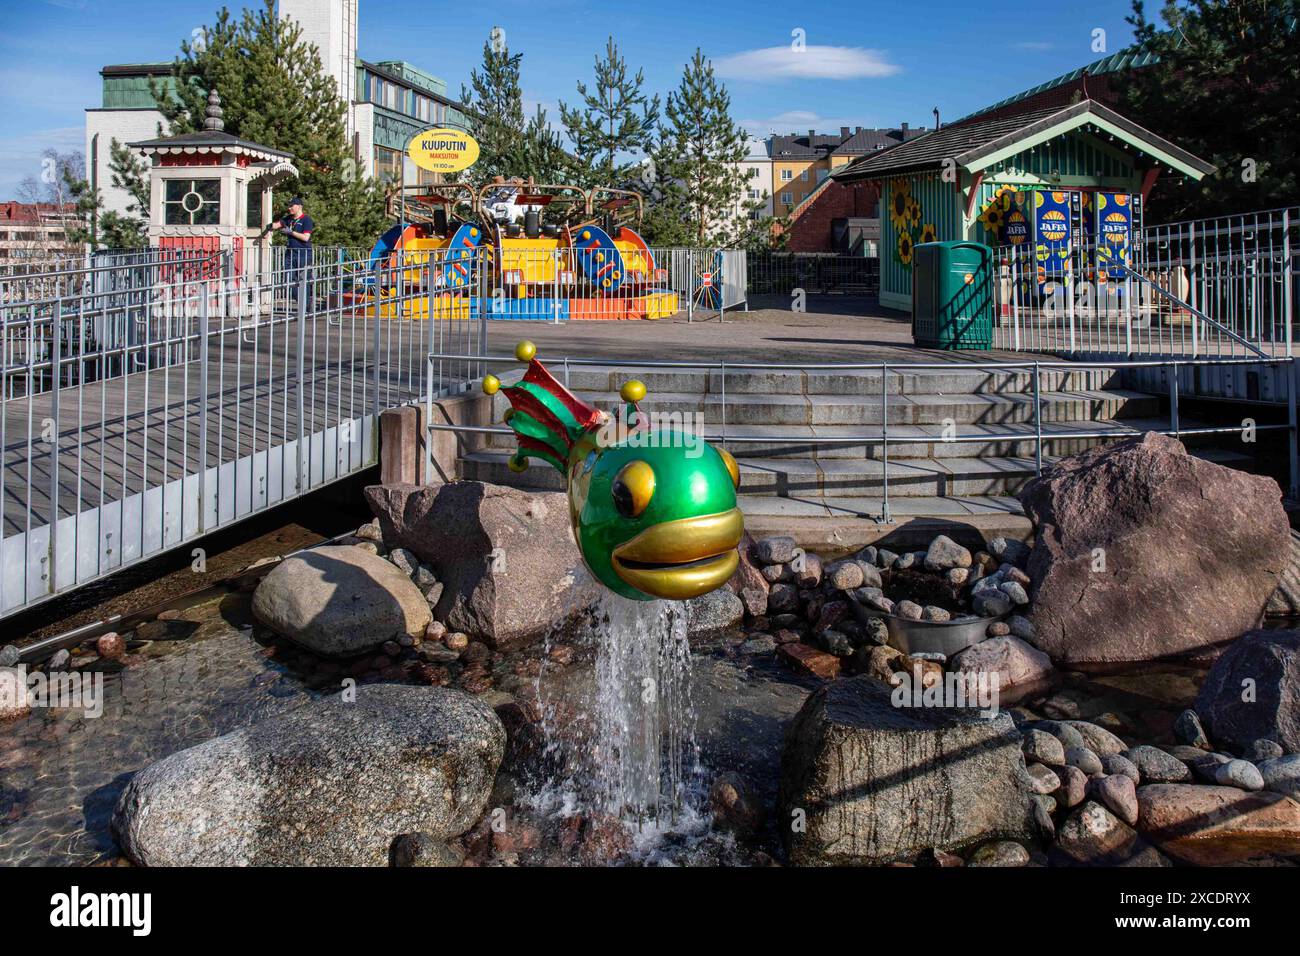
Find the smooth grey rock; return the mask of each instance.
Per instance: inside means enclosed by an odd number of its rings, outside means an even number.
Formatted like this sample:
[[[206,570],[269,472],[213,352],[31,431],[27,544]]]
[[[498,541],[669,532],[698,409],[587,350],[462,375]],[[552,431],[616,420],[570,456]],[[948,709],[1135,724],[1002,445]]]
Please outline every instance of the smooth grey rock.
[[[1048,795],[1054,793],[1060,789],[1061,785],[1060,777],[1050,768],[1040,763],[1032,763],[1027,765],[1027,771],[1029,775],[1031,789],[1035,794]]]
[[[877,550],[875,563],[878,568],[885,569],[892,567],[899,557],[897,553],[887,549],[882,548]]]
[[[1254,627],[1287,559],[1290,529],[1276,481],[1191,456],[1178,440],[1150,431],[1139,437],[1124,439],[1063,460],[1025,486],[1019,496],[1037,530],[1027,569],[1033,581],[1035,643],[1059,664],[1134,662],[1220,647]],[[1221,743],[1200,703],[1195,707],[1215,743]],[[1106,573],[1094,571],[1099,554],[1104,556]]]
[[[825,568],[825,577],[832,586],[840,590],[851,590],[864,585],[864,575],[861,565],[855,560],[845,560],[833,563]]]
[[[893,568],[896,570],[904,570],[909,569],[919,564],[917,552],[907,552],[898,556],[894,563]]]
[[[139,772],[124,789],[113,816],[113,829],[126,855],[139,866],[329,865],[334,866],[387,865],[392,841],[402,833],[423,832],[442,840],[465,831],[483,814],[505,746],[505,731],[495,713],[481,699],[452,688],[374,685],[357,688],[353,702],[339,695],[314,702],[171,755]]]
[[[1085,865],[1114,865],[1128,858],[1139,844],[1137,833],[1099,802],[1088,800],[1076,809],[1058,829],[1056,848],[1074,863]]]
[[[922,620],[923,608],[919,605],[909,600],[901,600],[896,606],[895,613],[899,616],[909,620]]]
[[[1259,769],[1249,762],[1241,759],[1235,759],[1215,765],[1214,778],[1216,783],[1222,786],[1231,786],[1250,791],[1264,790],[1265,782]]]
[[[1078,768],[1087,775],[1099,774],[1103,772],[1103,766],[1098,756],[1091,750],[1086,747],[1071,747],[1065,749],[1065,761],[1068,765]]]
[[[790,820],[795,810],[803,810],[806,828],[780,827],[793,865],[867,864],[909,859],[927,848],[953,849],[992,839],[1029,840],[1035,832],[1030,783],[1020,750],[1020,735],[1007,713],[985,718],[972,708],[895,707],[890,687],[866,675],[832,681],[812,693],[788,729],[781,767],[780,819]]]
[[[1080,720],[1068,720],[1064,722],[1079,732],[1088,748],[1098,755],[1107,754],[1119,754],[1128,749],[1128,745],[1116,735],[1092,722]]]
[[[1086,773],[1078,767],[1068,763],[1057,769],[1057,774],[1061,782],[1060,788],[1054,794],[1059,805],[1066,808],[1074,807],[1083,801],[1086,795],[1088,780]]]
[[[1141,784],[1168,783],[1180,783],[1190,780],[1191,772],[1187,764],[1162,750],[1150,745],[1139,745],[1124,752],[1124,756],[1137,766],[1141,777]]]
[[[1210,739],[1220,748],[1243,754],[1256,739],[1265,738],[1277,741],[1287,753],[1300,753],[1300,631],[1259,630],[1247,633],[1234,642],[1212,665],[1196,699],[1195,708]],[[1246,687],[1254,691],[1249,696],[1245,692]]]
[[[1093,778],[1089,781],[1088,788],[1089,795],[1105,806],[1128,826],[1137,825],[1139,809],[1136,792],[1136,784],[1129,776],[1122,774],[1112,774]]]
[[[688,632],[693,635],[702,634],[727,628],[739,622],[744,616],[745,608],[741,598],[726,588],[720,588],[686,601]]]
[[[1262,761],[1258,766],[1265,788],[1270,791],[1287,795],[1300,801],[1300,755],[1293,754]]]
[[[1013,581],[1004,581],[999,585],[999,589],[1010,599],[1013,605],[1021,606],[1029,603],[1029,598],[1024,588],[1020,583]]]
[[[761,564],[771,565],[788,563],[794,559],[796,548],[796,542],[794,538],[789,536],[771,536],[758,540],[755,544],[753,550],[754,560]]]
[[[15,645],[5,645],[0,651],[0,667],[14,667],[20,662],[20,653],[18,649]]]
[[[1121,753],[1100,754],[1104,772],[1109,775],[1123,775],[1131,779],[1135,785],[1140,782],[1140,773],[1137,766]]]
[[[277,633],[323,656],[346,657],[371,652],[386,641],[405,635],[422,636],[432,617],[424,595],[399,568],[382,558],[350,546],[324,546],[284,558],[258,585],[253,596],[252,611],[257,620]]]
[[[1022,750],[1027,760],[1034,760],[1053,765],[1061,765],[1065,763],[1064,748],[1056,737],[1044,731],[1035,729],[1030,729],[1025,732],[1022,742]]]
[[[971,552],[945,535],[938,535],[931,542],[923,559],[924,568],[932,572],[941,573],[956,568],[969,568],[973,562]]]
[[[943,623],[949,621],[951,617],[950,612],[937,606],[931,605],[927,605],[923,608],[922,619],[929,622]]]
[[[1052,734],[1060,740],[1064,747],[1086,747],[1087,743],[1080,731],[1066,722],[1051,720],[1040,720],[1032,726]]]
[[[1282,757],[1285,752],[1278,742],[1265,738],[1261,738],[1252,742],[1243,755],[1247,759],[1256,764],[1266,760]]]

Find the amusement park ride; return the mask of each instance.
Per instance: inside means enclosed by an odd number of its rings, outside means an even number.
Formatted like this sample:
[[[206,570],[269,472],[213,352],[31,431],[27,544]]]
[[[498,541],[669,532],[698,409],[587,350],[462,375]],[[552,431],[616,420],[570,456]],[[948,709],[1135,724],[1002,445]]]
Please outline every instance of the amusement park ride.
[[[456,183],[419,187],[419,193],[403,195],[399,222],[382,235],[371,250],[369,264],[382,314],[392,317],[427,318],[431,298],[436,318],[466,318],[475,313],[496,319],[658,319],[678,312],[678,293],[668,287],[668,275],[637,230],[644,211],[640,194],[602,186],[586,191],[575,186],[499,180],[478,188]]]

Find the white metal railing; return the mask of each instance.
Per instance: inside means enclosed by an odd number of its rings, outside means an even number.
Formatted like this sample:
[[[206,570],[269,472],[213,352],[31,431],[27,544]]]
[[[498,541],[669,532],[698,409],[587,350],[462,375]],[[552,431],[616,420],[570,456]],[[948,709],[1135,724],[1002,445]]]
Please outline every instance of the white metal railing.
[[[307,264],[277,248],[244,255],[150,251],[41,274],[0,278],[0,486],[0,615],[19,611],[377,463],[377,414],[385,408],[419,400],[427,388],[425,356],[432,347],[477,351],[482,342],[476,304],[467,294],[461,307],[429,310],[424,277],[386,287],[367,258],[346,250],[318,249]]]
[[[1077,239],[1057,249],[1028,242],[994,249],[994,346],[1013,350],[1138,355],[1212,356],[1293,355],[1294,305],[1300,283],[1294,264],[1295,247],[1300,238],[1300,207],[1142,227],[1126,247],[1111,246],[1105,239]]]
[[[1252,364],[1278,365],[1289,383],[1286,423],[1251,423],[1255,432],[1287,432],[1289,478],[1287,498],[1295,499],[1300,491],[1300,444],[1297,425],[1297,359],[1212,358],[1190,359],[1162,358],[1100,362],[1056,361],[813,363],[777,363],[658,361],[620,361],[563,357],[550,363],[568,386],[570,369],[585,368],[627,369],[629,379],[645,369],[705,370],[719,373],[720,423],[717,430],[699,436],[743,455],[743,445],[756,444],[766,446],[857,445],[880,449],[881,521],[890,522],[889,443],[916,444],[915,436],[890,437],[890,394],[901,394],[901,376],[915,372],[981,371],[1008,377],[1011,391],[998,388],[999,395],[1011,394],[1017,385],[1031,403],[1030,433],[1012,431],[944,434],[943,442],[972,443],[985,446],[1005,443],[1032,442],[1034,449],[1036,475],[1042,475],[1044,447],[1054,442],[1123,437],[1142,433],[1122,426],[1089,430],[1044,431],[1042,411],[1044,373],[1102,369],[1120,373],[1164,370],[1169,408],[1169,427],[1158,431],[1174,437],[1243,434],[1242,424],[1186,427],[1181,423],[1180,382],[1184,373],[1200,368]],[[727,430],[727,374],[765,370],[851,372],[879,372],[879,432],[845,436],[769,435],[740,435]],[[510,428],[502,426],[477,426],[438,422],[433,413],[433,396],[428,397],[427,429],[434,431],[489,435],[512,435]],[[520,366],[515,356],[474,355],[475,363],[484,366]],[[468,357],[449,354],[430,354],[430,361],[452,361]]]

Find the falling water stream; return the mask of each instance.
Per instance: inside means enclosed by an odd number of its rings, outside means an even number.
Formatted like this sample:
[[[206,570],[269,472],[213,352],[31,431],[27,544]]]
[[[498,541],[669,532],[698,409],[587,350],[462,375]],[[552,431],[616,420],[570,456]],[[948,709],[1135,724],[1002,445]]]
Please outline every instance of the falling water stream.
[[[691,688],[691,659],[685,605],[679,602],[629,600],[606,592],[587,620],[577,642],[595,648],[593,681],[579,691],[550,699],[539,685],[548,751],[565,769],[538,794],[540,804],[576,812],[593,812],[616,817],[628,825],[638,845],[648,847],[664,835],[707,826],[702,810],[703,778],[696,735],[696,717]]]

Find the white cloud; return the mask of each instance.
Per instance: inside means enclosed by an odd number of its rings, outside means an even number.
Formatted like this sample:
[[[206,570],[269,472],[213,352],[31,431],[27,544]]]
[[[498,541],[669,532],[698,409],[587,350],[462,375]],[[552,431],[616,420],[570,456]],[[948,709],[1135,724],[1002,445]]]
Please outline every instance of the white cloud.
[[[901,67],[887,61],[885,51],[853,47],[807,45],[804,49],[795,49],[790,46],[778,46],[751,50],[718,58],[714,62],[716,72],[724,78],[763,81],[794,79],[818,79],[843,80],[887,77],[901,72]]]

